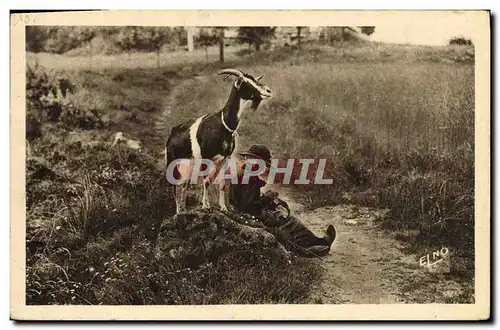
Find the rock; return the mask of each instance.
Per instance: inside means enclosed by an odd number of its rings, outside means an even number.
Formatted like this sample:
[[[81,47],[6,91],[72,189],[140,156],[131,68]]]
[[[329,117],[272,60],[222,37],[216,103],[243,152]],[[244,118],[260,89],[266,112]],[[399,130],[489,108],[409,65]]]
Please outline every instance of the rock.
[[[215,210],[210,211],[198,209],[197,210],[182,212],[167,219],[162,223],[156,243],[155,252],[157,259],[169,259],[167,261],[174,261],[186,267],[196,267],[204,262],[211,262],[228,253],[232,253],[244,248],[256,254],[271,254],[271,258],[275,260],[283,260],[287,262],[290,260],[290,254],[276,239],[272,234],[261,228],[254,228],[237,222],[237,218]]]
[[[355,220],[345,220],[344,223],[351,225],[357,225],[358,222]]]
[[[113,146],[114,146],[120,143],[124,143],[127,147],[132,149],[139,150],[141,149],[141,145],[140,141],[135,140],[126,138],[124,137],[122,132],[117,132],[114,139]]]

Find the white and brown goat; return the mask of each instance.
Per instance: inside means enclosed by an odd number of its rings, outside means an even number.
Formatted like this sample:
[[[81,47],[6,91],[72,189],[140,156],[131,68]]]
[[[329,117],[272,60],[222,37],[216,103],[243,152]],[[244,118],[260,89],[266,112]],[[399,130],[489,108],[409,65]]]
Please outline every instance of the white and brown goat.
[[[189,184],[195,161],[204,159],[212,161],[216,168],[211,175],[202,176],[203,193],[202,202],[202,208],[209,208],[208,189],[214,178],[213,174],[220,170],[226,159],[231,158],[236,148],[237,130],[239,126],[245,102],[251,101],[251,108],[255,111],[263,99],[269,99],[272,95],[271,89],[260,82],[263,76],[255,78],[251,75],[242,71],[233,69],[226,69],[219,72],[219,75],[233,76],[237,78],[233,85],[228,99],[222,110],[204,115],[195,119],[189,120],[172,128],[171,133],[166,143],[165,152],[167,175],[171,164],[174,166],[179,180],[174,185],[173,191],[175,198],[177,213],[185,209],[187,185]],[[222,210],[227,211],[225,195],[226,180],[220,180],[219,185],[219,205]],[[172,164],[176,159],[190,159],[190,165]]]

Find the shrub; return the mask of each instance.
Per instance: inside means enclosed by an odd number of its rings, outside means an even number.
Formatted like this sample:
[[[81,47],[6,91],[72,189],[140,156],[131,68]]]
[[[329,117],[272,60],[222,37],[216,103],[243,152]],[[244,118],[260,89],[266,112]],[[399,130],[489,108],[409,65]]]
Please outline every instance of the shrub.
[[[94,109],[84,109],[75,107],[70,98],[70,94],[75,90],[75,86],[65,77],[59,77],[53,74],[48,74],[43,68],[36,64],[32,66],[28,64],[27,69],[26,91],[27,113],[27,138],[32,140],[40,136],[40,127],[43,123],[52,122],[60,122],[68,127],[88,129],[102,127],[103,123],[100,113]]]
[[[452,45],[464,45],[471,46],[472,44],[472,43],[471,39],[466,38],[462,37],[454,37],[449,40],[449,44]]]
[[[236,56],[243,57],[251,55],[255,52],[249,48],[242,48],[235,52],[235,54]]]
[[[127,256],[133,239],[140,245],[155,238],[160,221],[173,210],[165,187],[162,174],[156,167],[156,163],[146,155],[121,147],[110,149],[103,144],[98,144],[92,147],[81,148],[72,155],[66,154],[65,164],[68,175],[60,175],[46,165],[34,159],[28,161],[27,180],[28,212],[27,217],[27,304],[41,304],[98,303],[95,290],[97,278],[92,279],[93,273],[89,269],[105,262],[118,252],[125,251]],[[102,299],[105,303],[112,301],[112,297],[104,295]],[[142,267],[150,267],[149,262],[144,262],[141,258]],[[131,282],[136,286],[141,283]],[[98,249],[100,255],[95,255]]]

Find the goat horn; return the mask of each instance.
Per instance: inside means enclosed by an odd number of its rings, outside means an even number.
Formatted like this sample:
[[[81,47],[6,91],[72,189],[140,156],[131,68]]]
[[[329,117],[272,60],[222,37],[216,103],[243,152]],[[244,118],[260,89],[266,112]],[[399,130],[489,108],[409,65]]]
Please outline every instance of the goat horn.
[[[243,73],[241,71],[233,69],[225,69],[223,70],[222,70],[217,74],[222,75],[222,74],[233,75],[239,77],[243,77]]]

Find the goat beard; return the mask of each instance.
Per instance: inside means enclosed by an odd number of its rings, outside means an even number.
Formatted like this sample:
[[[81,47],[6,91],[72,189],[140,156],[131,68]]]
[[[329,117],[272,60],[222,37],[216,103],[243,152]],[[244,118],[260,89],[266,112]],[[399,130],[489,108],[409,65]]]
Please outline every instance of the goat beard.
[[[251,109],[254,111],[256,111],[260,104],[262,100],[263,99],[257,98],[253,98],[255,99],[252,99]]]

